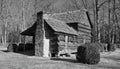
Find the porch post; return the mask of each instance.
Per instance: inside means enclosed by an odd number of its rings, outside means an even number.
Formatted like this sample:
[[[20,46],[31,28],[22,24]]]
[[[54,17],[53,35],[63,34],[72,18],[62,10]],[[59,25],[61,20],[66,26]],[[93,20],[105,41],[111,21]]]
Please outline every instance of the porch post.
[[[65,39],[65,53],[68,53],[68,36],[66,34]]]
[[[35,34],[33,37],[33,44],[34,48],[33,46],[34,50],[33,48],[34,52],[34,56],[35,54]]]
[[[26,36],[22,37],[24,38],[24,51],[25,53],[25,48],[26,40]]]
[[[86,39],[84,37],[83,42],[84,43],[86,43]]]

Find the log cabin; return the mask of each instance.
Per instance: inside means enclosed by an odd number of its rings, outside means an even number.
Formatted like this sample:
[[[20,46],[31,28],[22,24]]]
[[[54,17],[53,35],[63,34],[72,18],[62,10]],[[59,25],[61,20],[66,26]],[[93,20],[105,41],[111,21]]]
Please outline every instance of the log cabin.
[[[90,42],[90,38],[91,38],[90,34],[90,30],[89,25],[85,24],[83,24],[87,22],[81,23],[80,23],[81,21],[76,21],[78,20],[70,21],[73,19],[68,20],[70,16],[74,15],[74,16],[76,15],[72,13],[79,13],[80,11],[60,13],[54,14],[45,14],[41,11],[37,13],[37,19],[35,23],[30,27],[21,33],[21,35],[28,36],[33,36],[34,52],[36,57],[37,56],[46,57],[50,57],[61,56],[59,55],[64,54],[68,53],[66,54],[70,53],[69,54],[73,51],[77,51],[76,50],[79,45],[79,44],[83,43]],[[73,17],[74,19],[76,18],[79,20],[81,20],[77,17]],[[65,18],[63,17],[66,16]],[[81,12],[80,14],[82,14]],[[84,15],[83,17],[85,17]]]

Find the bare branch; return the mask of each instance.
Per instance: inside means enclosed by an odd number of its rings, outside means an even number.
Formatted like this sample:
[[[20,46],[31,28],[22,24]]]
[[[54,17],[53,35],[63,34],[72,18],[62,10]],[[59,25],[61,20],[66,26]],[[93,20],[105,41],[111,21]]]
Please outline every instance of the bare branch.
[[[84,8],[87,9],[87,6],[85,2],[83,1],[85,0],[82,0]]]
[[[70,0],[76,5],[74,6],[78,9],[80,9],[80,7],[77,1],[78,0]]]
[[[105,4],[106,2],[107,4],[107,0],[103,2],[99,5],[98,4],[98,8],[99,8]]]
[[[83,4],[83,5],[85,9],[86,14],[91,27],[92,28],[93,28],[93,24],[90,18],[89,11],[88,13],[87,7],[86,0],[85,1],[84,3],[84,0],[82,0]]]

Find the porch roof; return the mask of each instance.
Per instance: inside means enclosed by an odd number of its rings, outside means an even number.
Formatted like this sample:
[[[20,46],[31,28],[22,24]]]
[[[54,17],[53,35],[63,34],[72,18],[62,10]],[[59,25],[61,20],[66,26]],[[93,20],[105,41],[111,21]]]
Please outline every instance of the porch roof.
[[[20,33],[21,35],[34,36],[36,28],[37,23],[35,22],[33,25],[22,32]]]

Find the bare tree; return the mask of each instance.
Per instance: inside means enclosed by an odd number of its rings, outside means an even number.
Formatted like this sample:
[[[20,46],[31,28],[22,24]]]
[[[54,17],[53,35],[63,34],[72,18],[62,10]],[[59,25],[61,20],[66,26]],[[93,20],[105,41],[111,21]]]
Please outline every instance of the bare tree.
[[[84,6],[86,10],[87,17],[89,21],[91,28],[92,42],[98,42],[100,40],[99,33],[99,26],[98,25],[99,21],[98,23],[99,19],[98,16],[99,18],[99,12],[98,14],[100,7],[101,9],[101,5],[102,7],[107,1],[106,0],[99,4],[98,5],[98,0],[94,0],[93,5],[94,19],[94,23],[92,23],[92,20],[91,22],[89,11],[88,12],[87,0],[82,0]]]

